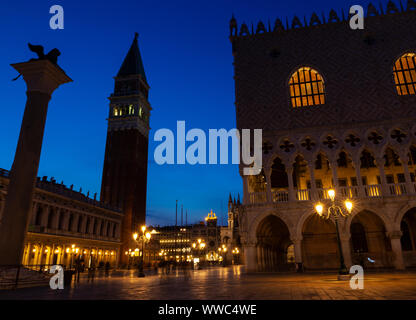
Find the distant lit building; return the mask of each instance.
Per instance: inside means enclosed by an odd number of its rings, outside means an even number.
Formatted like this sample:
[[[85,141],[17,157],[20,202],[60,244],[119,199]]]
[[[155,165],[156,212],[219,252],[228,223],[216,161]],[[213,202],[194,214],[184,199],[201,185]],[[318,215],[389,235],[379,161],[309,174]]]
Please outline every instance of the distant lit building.
[[[242,254],[240,238],[239,227],[239,214],[242,208],[242,204],[240,203],[240,199],[239,194],[237,200],[232,198],[230,193],[228,204],[228,209],[227,226],[222,226],[220,230],[221,246],[225,246],[227,249],[226,254],[228,261],[235,263],[241,262],[240,257]]]
[[[183,226],[170,226],[150,228],[156,230],[152,237],[159,242],[160,248],[159,256],[165,260],[190,261],[192,258],[199,257],[203,260],[214,261],[218,260],[217,250],[221,243],[220,230],[221,227],[217,225],[217,218],[214,212],[212,210],[205,219],[205,222],[202,221],[198,224]]]

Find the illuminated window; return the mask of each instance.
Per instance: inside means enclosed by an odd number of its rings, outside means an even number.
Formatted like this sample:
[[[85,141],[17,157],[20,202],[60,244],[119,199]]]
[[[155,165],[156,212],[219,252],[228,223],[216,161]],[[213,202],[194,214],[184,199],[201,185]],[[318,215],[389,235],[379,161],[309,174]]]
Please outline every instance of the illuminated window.
[[[289,82],[290,90],[291,101],[292,107],[301,107],[306,106],[321,105],[325,103],[324,88],[324,82],[320,74],[315,70],[308,67],[302,67],[295,72],[291,77]]]
[[[119,108],[118,107],[114,107],[113,112],[114,116],[118,116],[119,114]]]
[[[408,94],[414,95],[416,91],[416,71],[415,67],[416,63],[416,53],[409,53],[405,54],[397,60],[393,69],[397,93],[400,95],[410,95]]]

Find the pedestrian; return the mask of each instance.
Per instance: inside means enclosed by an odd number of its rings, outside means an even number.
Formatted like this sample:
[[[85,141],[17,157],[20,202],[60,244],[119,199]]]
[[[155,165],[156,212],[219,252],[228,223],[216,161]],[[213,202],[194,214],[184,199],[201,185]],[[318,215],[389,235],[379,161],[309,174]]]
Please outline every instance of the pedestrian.
[[[105,265],[105,276],[108,277],[109,275],[110,265],[111,264],[107,261]]]
[[[91,282],[89,281],[93,282],[94,281],[95,273],[95,266],[93,262],[91,262],[91,264],[89,268],[88,269],[88,280],[86,281]]]

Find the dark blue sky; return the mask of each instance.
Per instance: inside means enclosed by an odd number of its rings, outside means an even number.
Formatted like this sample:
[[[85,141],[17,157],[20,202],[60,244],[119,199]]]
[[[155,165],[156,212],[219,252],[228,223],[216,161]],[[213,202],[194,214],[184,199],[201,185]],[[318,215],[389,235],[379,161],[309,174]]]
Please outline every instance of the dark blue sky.
[[[44,45],[46,53],[56,46],[60,51],[59,64],[74,81],[59,88],[53,95],[49,109],[38,176],[52,176],[68,185],[74,184],[76,189],[99,193],[100,189],[106,134],[109,95],[113,92],[113,80],[131,44],[135,31],[139,32],[139,44],[148,81],[151,87],[149,99],[153,108],[151,119],[147,204],[149,224],[172,224],[174,220],[176,199],[188,209],[189,222],[201,221],[212,208],[221,218],[226,215],[228,193],[242,194],[242,183],[236,165],[208,165],[202,166],[156,165],[153,160],[153,150],[157,144],[153,140],[154,131],[160,128],[176,129],[176,120],[185,120],[187,129],[235,128],[234,88],[231,46],[228,39],[228,22],[233,12],[239,24],[279,19],[307,16],[308,21],[312,12],[329,14],[330,8],[347,10],[353,4],[367,4],[368,1],[317,0],[267,1],[216,0],[172,1],[21,1],[17,0],[3,3],[0,18],[1,41],[0,62],[0,89],[2,100],[0,122],[0,167],[10,169],[13,160],[26,98],[25,93],[26,87],[23,80],[9,81],[18,74],[8,64],[28,60],[32,56],[27,47],[27,42]],[[55,4],[63,5],[65,16],[64,30],[50,30],[49,25],[49,7]]]

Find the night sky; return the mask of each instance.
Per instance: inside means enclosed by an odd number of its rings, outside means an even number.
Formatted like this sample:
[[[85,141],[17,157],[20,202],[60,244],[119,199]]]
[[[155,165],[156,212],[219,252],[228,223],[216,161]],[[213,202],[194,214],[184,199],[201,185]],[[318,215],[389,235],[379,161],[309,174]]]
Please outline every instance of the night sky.
[[[135,32],[139,33],[139,45],[150,89],[149,99],[153,109],[150,119],[148,185],[147,190],[147,224],[174,224],[176,198],[188,211],[188,222],[201,221],[212,208],[219,217],[219,222],[226,221],[228,194],[242,195],[242,184],[237,165],[157,165],[153,159],[153,150],[159,144],[153,141],[154,132],[160,128],[169,128],[176,132],[176,121],[185,119],[187,129],[200,128],[208,132],[208,128],[236,128],[232,57],[228,23],[233,12],[239,25],[243,22],[256,24],[260,19],[266,24],[269,18],[272,24],[276,18],[291,20],[296,13],[301,19],[306,15],[308,22],[313,11],[327,16],[332,7],[340,14],[354,4],[367,5],[368,1],[317,0],[269,1],[214,0],[210,1],[72,1],[16,1],[3,2],[0,18],[1,41],[0,62],[0,89],[2,100],[0,122],[0,168],[11,169],[26,98],[26,85],[22,79],[12,82],[17,73],[9,64],[28,60],[35,56],[27,49],[27,42],[44,45],[46,52],[55,47],[62,51],[58,63],[74,81],[55,90],[50,103],[38,176],[54,177],[59,183],[63,180],[67,186],[74,184],[76,190],[90,191],[90,195],[100,191],[105,144],[109,102],[107,98],[113,92],[114,78],[131,44]],[[64,30],[50,30],[49,25],[49,8],[56,3],[64,7]]]

